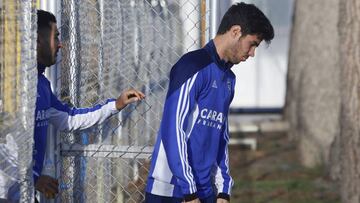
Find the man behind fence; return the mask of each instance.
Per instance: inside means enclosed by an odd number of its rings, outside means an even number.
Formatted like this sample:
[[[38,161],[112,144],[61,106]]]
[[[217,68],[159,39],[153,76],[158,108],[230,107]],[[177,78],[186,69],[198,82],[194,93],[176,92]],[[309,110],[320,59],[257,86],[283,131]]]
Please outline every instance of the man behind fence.
[[[246,60],[255,55],[255,50],[264,39],[269,44],[274,36],[273,27],[265,15],[255,6],[251,4],[239,3],[230,7],[224,16],[219,27],[216,37],[203,48],[186,54],[172,67],[170,74],[170,82],[164,108],[163,116],[152,158],[150,172],[147,182],[145,202],[149,203],[166,202],[193,202],[214,203],[229,202],[233,181],[229,173],[229,159],[227,146],[229,141],[228,118],[229,106],[234,96],[235,76],[231,70],[232,66]]]
[[[133,89],[124,91],[117,99],[109,99],[105,102],[89,108],[71,108],[67,105],[61,103],[51,91],[50,83],[44,75],[45,68],[55,64],[58,51],[62,46],[58,37],[59,33],[57,29],[55,16],[48,12],[41,10],[37,10],[38,26],[37,51],[38,74],[37,95],[35,114],[34,139],[34,149],[33,156],[34,162],[33,172],[35,189],[43,194],[48,198],[54,198],[58,192],[58,182],[55,178],[42,174],[43,165],[47,141],[47,132],[49,123],[53,124],[57,130],[64,131],[69,131],[88,128],[102,122],[111,116],[117,113],[126,106],[131,103],[142,100],[145,97],[143,93]],[[10,194],[8,198],[11,201],[15,201],[19,198],[18,189]],[[14,188],[19,188],[19,184]]]
[[[54,198],[58,191],[58,183],[56,179],[45,175],[41,175],[43,165],[46,146],[47,130],[49,122],[55,126],[58,130],[65,131],[70,131],[78,129],[84,129],[95,125],[102,122],[125,107],[129,104],[144,99],[144,94],[134,89],[124,91],[117,99],[109,99],[105,102],[94,106],[90,108],[70,108],[66,105],[61,103],[51,91],[49,82],[43,74],[46,67],[53,65],[56,61],[56,56],[61,44],[58,37],[59,33],[57,29],[55,16],[48,12],[40,10],[37,12],[38,20],[37,60],[38,64],[38,91],[36,104],[35,125],[35,131],[34,138],[35,140],[34,155],[35,164],[33,169],[35,188],[50,198]]]

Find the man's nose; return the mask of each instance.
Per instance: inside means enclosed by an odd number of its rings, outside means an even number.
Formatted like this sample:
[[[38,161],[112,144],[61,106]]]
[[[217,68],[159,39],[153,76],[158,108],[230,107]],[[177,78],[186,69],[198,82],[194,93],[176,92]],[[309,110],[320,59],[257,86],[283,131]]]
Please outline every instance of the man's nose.
[[[60,41],[58,44],[58,49],[62,48],[63,46],[63,45]]]

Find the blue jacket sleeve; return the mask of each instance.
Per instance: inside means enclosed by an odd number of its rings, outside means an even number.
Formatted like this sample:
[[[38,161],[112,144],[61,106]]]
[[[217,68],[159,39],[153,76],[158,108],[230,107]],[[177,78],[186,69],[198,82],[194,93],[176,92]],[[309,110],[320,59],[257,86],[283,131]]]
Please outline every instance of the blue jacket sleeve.
[[[192,168],[188,160],[188,140],[190,132],[187,129],[192,127],[188,125],[188,120],[192,119],[190,115],[194,109],[197,98],[201,89],[202,80],[201,77],[201,73],[198,72],[193,75],[182,80],[183,82],[179,82],[179,77],[173,76],[175,77],[170,76],[170,82],[168,94],[165,103],[161,125],[160,129],[161,133],[161,140],[163,144],[169,165],[171,171],[176,178],[177,182],[180,186],[185,198],[188,196],[195,196],[197,190],[196,185],[192,171]]]
[[[92,107],[88,108],[71,108],[67,105],[60,102],[54,94],[51,94],[51,107],[47,112],[49,117],[50,123],[54,125],[57,130],[64,131],[71,131],[75,130],[88,128],[96,124],[101,123],[114,114],[120,112],[116,108],[115,99],[109,99],[102,104],[98,104]]]
[[[228,121],[226,118],[224,131],[223,135],[220,140],[218,153],[217,160],[217,168],[215,178],[215,185],[219,194],[223,193],[229,197],[231,193],[231,189],[233,185],[233,180],[230,175],[229,166],[229,157],[228,150],[229,134],[228,125]]]

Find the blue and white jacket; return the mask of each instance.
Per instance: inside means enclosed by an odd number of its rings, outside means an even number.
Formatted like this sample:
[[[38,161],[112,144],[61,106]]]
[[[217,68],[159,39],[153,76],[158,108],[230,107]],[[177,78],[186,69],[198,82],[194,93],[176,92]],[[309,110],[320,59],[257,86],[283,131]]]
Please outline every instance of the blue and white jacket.
[[[89,108],[71,108],[67,105],[61,103],[51,91],[50,83],[47,78],[43,74],[45,67],[40,65],[38,67],[38,73],[37,96],[35,114],[34,143],[33,159],[35,162],[33,167],[34,181],[36,182],[42,171],[46,147],[47,133],[49,122],[58,130],[63,131],[69,131],[87,128],[102,122],[114,114],[119,112],[116,108],[115,99],[109,99],[103,104],[99,104]]]
[[[164,108],[163,115],[157,139],[152,156],[151,166],[146,189],[148,193],[162,196],[183,198],[188,201],[197,198],[205,198],[215,193],[229,198],[233,181],[229,173],[228,140],[229,142],[228,120],[229,106],[234,96],[235,76],[231,70],[232,64],[227,63],[219,58],[214,44],[211,40],[204,48],[185,54],[172,68],[170,75],[170,82]],[[215,184],[217,192],[213,190]]]

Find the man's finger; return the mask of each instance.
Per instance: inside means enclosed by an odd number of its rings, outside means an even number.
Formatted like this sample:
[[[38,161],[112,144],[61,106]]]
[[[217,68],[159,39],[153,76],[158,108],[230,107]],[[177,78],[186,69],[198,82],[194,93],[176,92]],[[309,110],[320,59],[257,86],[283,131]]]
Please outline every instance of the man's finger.
[[[139,99],[142,99],[146,96],[141,92],[139,91],[134,89],[130,89],[129,91],[129,95],[130,94],[136,95]]]
[[[128,93],[128,97],[129,99],[134,98],[132,97],[139,99],[137,100],[142,100],[143,98],[143,97],[139,92],[135,91],[131,92],[129,95]]]
[[[58,193],[58,189],[53,187],[53,186],[48,185],[48,187],[47,185],[45,189],[44,187],[45,193],[46,194],[57,194]]]
[[[141,98],[145,98],[145,94],[140,91],[137,91],[137,92],[140,96]]]
[[[138,93],[140,92],[135,91],[134,93],[139,100],[143,99],[142,98],[140,94]]]
[[[59,183],[58,185],[58,180],[53,178],[49,178],[48,186],[52,189],[50,190],[57,194],[58,193],[58,189]]]
[[[51,193],[57,194],[58,192],[58,185],[55,184],[51,182],[50,182],[46,185],[44,185],[44,189],[43,187],[45,193],[49,193],[53,194]]]
[[[139,96],[138,92],[135,90],[131,90],[130,93],[134,95]]]

